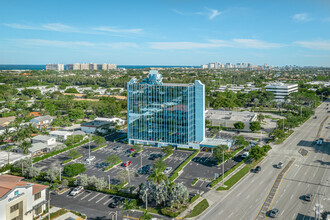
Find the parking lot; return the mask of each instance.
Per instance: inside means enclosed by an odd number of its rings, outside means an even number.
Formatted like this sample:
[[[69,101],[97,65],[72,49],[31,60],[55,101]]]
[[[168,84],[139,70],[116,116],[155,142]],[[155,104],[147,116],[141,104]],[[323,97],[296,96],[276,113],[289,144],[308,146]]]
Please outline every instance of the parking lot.
[[[114,203],[115,199],[121,202],[124,202],[125,198],[121,197],[93,191],[86,190],[74,196],[69,195],[70,191],[67,192],[61,195],[51,194],[51,205],[59,207],[63,207],[83,213],[87,215],[89,219],[112,219],[111,216],[117,212],[118,218],[116,219],[122,219],[123,215],[122,216],[121,210],[123,205],[122,204],[115,208],[109,207]],[[135,218],[139,218],[142,214],[141,212],[130,212],[129,216],[131,216]],[[126,215],[125,211],[123,214]]]
[[[206,152],[202,151],[183,169],[183,173],[177,178],[175,182],[182,182],[188,187],[189,191],[208,191],[207,185],[217,176],[222,175],[222,165],[217,166],[211,152]],[[224,165],[224,170],[225,172],[242,160],[240,155],[244,152],[242,151],[236,155],[233,159],[228,160]],[[198,180],[194,186],[191,185],[195,178],[202,178]]]

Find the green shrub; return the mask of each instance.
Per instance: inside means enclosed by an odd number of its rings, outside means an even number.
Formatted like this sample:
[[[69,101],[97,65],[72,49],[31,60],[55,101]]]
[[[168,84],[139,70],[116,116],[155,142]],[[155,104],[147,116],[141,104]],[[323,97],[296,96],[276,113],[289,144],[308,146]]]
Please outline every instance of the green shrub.
[[[86,169],[84,164],[78,163],[74,163],[76,164],[70,164],[65,166],[64,169],[64,174],[71,177],[74,176],[79,175],[77,174],[83,173]]]
[[[0,168],[0,173],[4,172],[11,169],[13,167],[9,164],[7,164],[3,166]]]
[[[190,203],[192,203],[197,200],[200,196],[200,194],[196,194],[195,196],[190,199]]]
[[[191,185],[193,185],[191,186],[195,185],[198,180],[198,178],[195,178]]]

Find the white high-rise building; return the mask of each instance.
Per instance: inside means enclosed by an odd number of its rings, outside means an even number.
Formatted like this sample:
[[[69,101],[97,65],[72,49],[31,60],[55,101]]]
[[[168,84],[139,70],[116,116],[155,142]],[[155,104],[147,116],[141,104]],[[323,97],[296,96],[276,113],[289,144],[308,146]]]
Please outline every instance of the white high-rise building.
[[[46,64],[46,70],[63,71],[64,71],[64,64]]]
[[[89,70],[89,64],[87,63],[84,63],[80,64],[80,70]]]
[[[273,92],[276,100],[281,101],[281,100],[284,101],[286,96],[290,96],[288,95],[295,92],[298,92],[298,84],[291,84],[277,83],[273,83],[271,84],[270,84],[265,87],[267,92],[268,91]]]
[[[108,64],[107,67],[108,70],[117,69],[117,65],[115,64]]]

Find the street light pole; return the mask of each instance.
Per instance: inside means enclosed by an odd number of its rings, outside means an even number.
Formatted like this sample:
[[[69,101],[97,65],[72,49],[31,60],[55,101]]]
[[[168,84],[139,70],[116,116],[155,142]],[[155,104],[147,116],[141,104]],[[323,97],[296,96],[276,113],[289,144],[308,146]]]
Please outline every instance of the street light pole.
[[[140,157],[141,167],[141,171],[142,169],[142,152]]]
[[[89,137],[89,161],[88,159],[89,165],[91,163],[90,158],[90,134]]]
[[[60,182],[61,180],[61,167],[59,168],[60,174]]]
[[[127,163],[127,168],[128,174],[129,186],[130,184],[130,179],[129,168],[128,161]]]
[[[146,211],[147,209],[148,202],[147,197],[147,193],[148,189],[147,188],[145,193],[146,195]]]
[[[109,191],[111,187],[110,185],[111,183],[110,179],[110,175],[108,175],[109,183]]]
[[[223,164],[222,169],[222,185],[224,185],[224,148],[223,150],[223,154],[222,157],[223,155],[222,159],[223,161],[222,166]]]

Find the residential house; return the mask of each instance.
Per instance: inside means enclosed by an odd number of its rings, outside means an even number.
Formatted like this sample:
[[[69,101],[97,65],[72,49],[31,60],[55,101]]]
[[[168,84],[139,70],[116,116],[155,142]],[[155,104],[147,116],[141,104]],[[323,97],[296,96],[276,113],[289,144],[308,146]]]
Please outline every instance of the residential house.
[[[39,129],[50,126],[51,122],[52,124],[53,118],[51,116],[47,115],[45,116],[41,116],[31,119],[30,122],[31,123]]]

